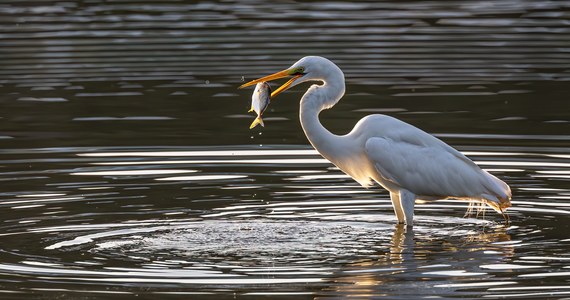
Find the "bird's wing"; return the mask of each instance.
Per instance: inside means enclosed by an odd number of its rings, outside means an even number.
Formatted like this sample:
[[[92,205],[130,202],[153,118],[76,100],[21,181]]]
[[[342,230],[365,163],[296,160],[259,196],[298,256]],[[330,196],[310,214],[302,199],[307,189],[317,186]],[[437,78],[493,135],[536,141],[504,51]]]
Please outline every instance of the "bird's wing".
[[[432,135],[412,125],[390,116],[374,114],[376,115],[370,115],[362,119],[355,127],[353,131],[358,132],[374,132],[373,137],[381,137],[391,141],[397,141],[405,144],[414,145],[421,147],[437,149],[447,152],[458,159],[473,167],[478,167],[475,163],[458,151]]]
[[[365,149],[369,158],[374,164],[379,176],[396,185],[404,188],[417,195],[436,197],[468,197],[476,195],[482,192],[485,178],[482,178],[482,170],[474,163],[457,151],[432,136],[425,134],[430,137],[421,137],[416,140],[410,140],[411,135],[405,135],[409,139],[395,136],[386,138],[378,137],[369,138],[366,142]]]

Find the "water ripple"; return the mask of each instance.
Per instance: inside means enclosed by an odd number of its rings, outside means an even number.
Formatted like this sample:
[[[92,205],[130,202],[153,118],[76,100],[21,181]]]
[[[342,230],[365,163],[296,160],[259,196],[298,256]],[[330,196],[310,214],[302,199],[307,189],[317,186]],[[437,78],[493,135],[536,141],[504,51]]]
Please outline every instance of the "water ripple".
[[[313,150],[272,147],[272,150],[246,149],[211,149],[210,153],[199,148],[141,150],[133,148],[55,149],[27,152],[28,159],[14,161],[13,165],[30,160],[42,162],[47,173],[60,178],[50,189],[1,194],[0,206],[19,212],[6,221],[0,239],[21,251],[12,252],[5,248],[6,258],[1,264],[2,278],[37,278],[63,286],[87,283],[93,287],[108,284],[122,286],[175,285],[190,294],[197,289],[213,292],[219,286],[247,288],[255,294],[291,292],[304,294],[307,284],[317,289],[309,295],[331,295],[330,287],[338,288],[334,295],[349,295],[366,291],[373,294],[381,292],[367,283],[397,276],[413,280],[429,278],[430,285],[439,291],[463,294],[472,289],[487,291],[485,295],[512,295],[508,286],[532,285],[533,280],[563,281],[568,275],[564,263],[568,258],[558,250],[563,241],[553,237],[550,229],[539,227],[526,221],[528,217],[546,221],[568,208],[566,197],[543,202],[526,194],[533,193],[540,197],[567,193],[567,189],[553,188],[544,179],[525,175],[561,166],[547,164],[557,152],[542,153],[539,148],[523,151],[498,147],[479,150],[466,148],[464,152],[494,168],[503,161],[533,161],[518,173],[498,171],[511,176],[507,181],[514,187],[515,197],[510,219],[517,225],[506,228],[490,212],[486,219],[462,218],[467,203],[448,200],[417,204],[417,224],[412,231],[396,227],[389,197],[385,191],[363,189],[335,168],[313,164],[276,164],[274,158],[317,157]],[[90,165],[116,161],[135,158],[138,163],[153,162],[153,168],[142,169],[136,164],[119,164],[110,169],[89,170]],[[156,156],[179,161],[184,157],[204,159],[192,162],[193,168],[160,168],[169,164],[155,161]],[[149,201],[148,197],[163,197],[163,184],[182,186],[163,203]],[[34,245],[22,244],[31,238],[38,241],[43,252]],[[45,153],[66,154],[56,160],[49,159]],[[256,290],[258,285],[273,286],[273,290]],[[241,164],[227,164],[228,156],[238,160]],[[160,176],[189,172],[194,174],[170,177]],[[358,282],[357,289],[349,288],[348,281]],[[152,293],[170,293],[165,289],[158,287]],[[86,193],[92,187],[94,192],[101,188],[110,192]],[[14,150],[5,149],[4,161]],[[233,166],[231,171],[219,172],[225,166]],[[555,293],[563,291],[553,286],[549,291]],[[124,214],[125,219],[108,218]],[[142,187],[146,197],[138,197]],[[227,194],[237,187],[238,194]],[[541,244],[541,252],[536,251],[537,243]],[[519,182],[527,183],[519,189]]]
[[[122,1],[88,2],[38,1],[32,5],[24,1],[10,0],[0,5],[1,22],[0,99],[0,143],[0,211],[4,217],[0,225],[0,298],[155,297],[227,298],[246,297],[415,299],[419,297],[460,298],[560,298],[568,295],[568,219],[570,202],[568,148],[567,82],[570,78],[570,15],[565,1],[506,0],[455,2],[436,1],[420,2],[262,2]],[[347,83],[346,99],[322,115],[323,123],[335,133],[345,134],[358,119],[369,113],[385,113],[422,128],[453,145],[490,172],[509,183],[514,195],[509,224],[489,210],[465,219],[466,202],[454,200],[416,202],[417,225],[412,230],[397,226],[388,193],[380,188],[364,189],[310,148],[297,125],[299,90],[286,93],[267,110],[267,127],[248,132],[250,92],[235,90],[243,81],[281,70],[305,55],[323,55],[335,61],[345,72]]]

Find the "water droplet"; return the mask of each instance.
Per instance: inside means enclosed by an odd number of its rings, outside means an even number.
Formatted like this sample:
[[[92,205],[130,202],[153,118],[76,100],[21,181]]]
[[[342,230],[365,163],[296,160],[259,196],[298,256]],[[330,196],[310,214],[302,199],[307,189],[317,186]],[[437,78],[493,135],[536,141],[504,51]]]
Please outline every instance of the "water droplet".
[[[206,80],[205,83],[207,85],[211,82],[208,80]]]
[[[245,82],[245,77],[243,75],[241,78],[242,83],[244,80]]]
[[[258,135],[262,135],[262,132],[259,132]]]
[[[263,147],[263,145],[261,144],[258,146]]]
[[[253,139],[254,138],[253,134],[251,137],[250,135],[250,139]]]

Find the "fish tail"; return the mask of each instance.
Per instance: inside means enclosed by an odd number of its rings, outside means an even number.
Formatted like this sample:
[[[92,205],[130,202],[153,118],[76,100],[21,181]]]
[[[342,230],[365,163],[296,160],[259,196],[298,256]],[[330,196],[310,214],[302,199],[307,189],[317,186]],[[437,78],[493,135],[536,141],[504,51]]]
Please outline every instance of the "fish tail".
[[[253,129],[255,127],[259,124],[261,124],[262,127],[264,127],[264,124],[262,119],[261,116],[259,116],[251,123],[250,128],[251,129]]]

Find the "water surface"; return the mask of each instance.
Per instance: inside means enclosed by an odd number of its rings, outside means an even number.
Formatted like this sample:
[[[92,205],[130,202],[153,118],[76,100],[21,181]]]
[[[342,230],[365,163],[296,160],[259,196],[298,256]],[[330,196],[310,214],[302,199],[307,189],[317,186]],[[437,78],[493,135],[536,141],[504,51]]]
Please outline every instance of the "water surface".
[[[0,103],[0,183],[0,299],[58,298],[143,299],[193,298],[214,299],[252,298],[329,299],[346,297],[404,299],[424,297],[541,299],[569,297],[570,131],[567,104],[570,53],[569,4],[563,1],[387,1],[379,3],[314,1],[306,3],[155,1],[26,2],[13,0],[0,4]],[[416,225],[412,231],[397,226],[388,193],[380,188],[364,189],[317,154],[308,144],[298,124],[298,102],[305,85],[282,94],[268,109],[265,128],[247,129],[254,116],[247,113],[251,90],[236,90],[242,82],[286,68],[304,55],[323,55],[335,61],[345,72],[348,93],[335,108],[320,115],[324,125],[337,134],[347,133],[361,117],[373,113],[389,114],[436,135],[509,184],[514,195],[509,224],[491,210],[464,217],[468,203],[452,200],[416,203]]]

